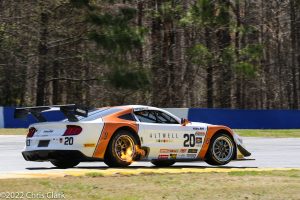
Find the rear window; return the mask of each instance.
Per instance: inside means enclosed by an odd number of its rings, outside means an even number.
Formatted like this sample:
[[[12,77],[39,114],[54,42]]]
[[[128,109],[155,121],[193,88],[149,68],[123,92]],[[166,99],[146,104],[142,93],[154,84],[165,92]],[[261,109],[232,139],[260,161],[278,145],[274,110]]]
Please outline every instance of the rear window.
[[[104,108],[102,109],[90,111],[88,114],[88,117],[76,116],[77,117],[79,121],[90,121],[98,119],[117,112],[123,110],[119,108]],[[68,121],[67,119],[63,121]]]

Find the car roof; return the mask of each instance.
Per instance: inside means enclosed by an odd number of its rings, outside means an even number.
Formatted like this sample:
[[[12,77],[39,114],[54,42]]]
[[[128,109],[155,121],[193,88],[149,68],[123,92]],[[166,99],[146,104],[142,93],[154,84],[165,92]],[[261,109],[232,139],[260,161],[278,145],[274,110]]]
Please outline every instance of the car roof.
[[[159,110],[166,111],[164,110],[163,109],[151,106],[141,105],[122,105],[120,106],[113,106],[115,107],[119,107],[125,109],[134,109],[149,110]]]

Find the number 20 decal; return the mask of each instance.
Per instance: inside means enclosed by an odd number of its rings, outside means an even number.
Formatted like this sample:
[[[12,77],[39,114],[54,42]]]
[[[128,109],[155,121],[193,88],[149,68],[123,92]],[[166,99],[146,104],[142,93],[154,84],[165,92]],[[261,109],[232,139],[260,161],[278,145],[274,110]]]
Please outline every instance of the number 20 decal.
[[[184,139],[185,137],[184,144],[183,142],[184,147],[194,147],[195,145],[195,135],[193,134],[184,134]]]
[[[73,137],[65,137],[65,140],[64,145],[73,145]]]

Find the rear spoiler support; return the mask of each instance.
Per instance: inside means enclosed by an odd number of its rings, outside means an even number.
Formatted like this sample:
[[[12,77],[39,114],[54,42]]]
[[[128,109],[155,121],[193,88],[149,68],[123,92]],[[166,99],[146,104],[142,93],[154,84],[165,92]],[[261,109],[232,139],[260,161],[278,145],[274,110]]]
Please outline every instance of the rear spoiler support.
[[[24,119],[26,118],[28,114],[32,114],[37,121],[40,122],[47,122],[46,118],[42,115],[42,112],[47,111],[51,111],[58,110],[62,112],[67,119],[71,122],[75,122],[79,121],[76,115],[86,117],[88,116],[88,109],[86,108],[81,108],[78,106],[74,104],[69,104],[65,105],[58,105],[46,106],[28,107],[16,108],[14,114],[14,118],[19,119]]]

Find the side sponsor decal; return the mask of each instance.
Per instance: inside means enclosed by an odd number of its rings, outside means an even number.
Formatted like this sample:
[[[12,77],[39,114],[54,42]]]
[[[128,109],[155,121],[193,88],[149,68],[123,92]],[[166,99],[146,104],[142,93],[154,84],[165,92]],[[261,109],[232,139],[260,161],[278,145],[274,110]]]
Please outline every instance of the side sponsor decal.
[[[197,156],[197,154],[187,154],[187,156],[186,154],[187,158],[196,158]]]
[[[178,137],[177,133],[150,133],[150,138],[165,139],[173,139],[178,138]]]
[[[202,144],[203,140],[202,137],[196,137],[196,144]]]
[[[188,153],[197,153],[198,150],[196,149],[190,149],[189,148]]]
[[[157,139],[156,142],[161,143],[168,143],[173,142],[173,140],[167,139]]]
[[[187,151],[187,149],[181,149],[180,148],[179,153],[186,153]]]
[[[204,130],[204,127],[193,127],[193,130]]]
[[[160,153],[178,153],[178,149],[160,149]]]
[[[170,159],[176,159],[177,155],[178,154],[170,154]]]
[[[179,154],[178,156],[177,154],[177,159],[193,159],[197,157],[197,154]]]
[[[168,159],[169,155],[163,154],[162,154],[158,156],[158,159]]]
[[[160,153],[169,153],[169,149],[160,149]]]
[[[197,131],[195,134],[195,136],[204,136],[205,134],[205,132]]]

